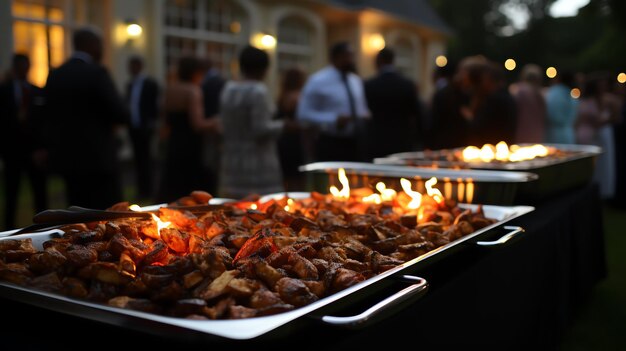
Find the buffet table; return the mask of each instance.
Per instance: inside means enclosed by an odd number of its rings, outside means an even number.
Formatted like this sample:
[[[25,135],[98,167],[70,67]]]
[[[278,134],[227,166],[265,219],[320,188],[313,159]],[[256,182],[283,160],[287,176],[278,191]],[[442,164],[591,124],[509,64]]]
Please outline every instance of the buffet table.
[[[384,320],[357,330],[339,329],[316,323],[307,323],[305,328],[282,331],[277,338],[242,342],[211,340],[180,340],[155,330],[154,335],[131,331],[126,326],[118,327],[85,320],[7,300],[0,300],[0,308],[3,324],[0,334],[3,344],[14,344],[21,348],[50,349],[54,346],[79,346],[85,349],[107,349],[114,350],[133,345],[147,349],[219,346],[235,349],[265,349],[269,346],[319,350],[360,348],[379,344],[390,346],[389,342],[408,342],[415,347],[465,345],[497,346],[506,349],[526,348],[541,349],[555,349],[576,310],[606,273],[602,219],[602,207],[596,186],[586,186],[537,205],[536,210],[509,223],[524,227],[527,232],[502,247],[487,248],[468,244],[462,250],[414,273],[427,279],[431,288],[421,299],[406,306]],[[494,240],[506,233],[495,231],[492,235]],[[373,298],[369,305],[378,302]]]

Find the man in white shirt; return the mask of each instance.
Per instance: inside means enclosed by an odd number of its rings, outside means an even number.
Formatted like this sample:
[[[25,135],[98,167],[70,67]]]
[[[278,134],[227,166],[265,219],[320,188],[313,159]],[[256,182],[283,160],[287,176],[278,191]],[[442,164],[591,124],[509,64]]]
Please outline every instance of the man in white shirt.
[[[350,44],[346,42],[341,42],[334,45],[330,51],[330,65],[313,74],[306,83],[301,94],[297,110],[297,118],[314,129],[317,135],[315,142],[315,159],[319,161],[337,160],[344,161],[355,161],[364,159],[365,146],[364,142],[367,135],[367,124],[370,114],[367,105],[362,80],[354,73],[355,63],[354,52]]]

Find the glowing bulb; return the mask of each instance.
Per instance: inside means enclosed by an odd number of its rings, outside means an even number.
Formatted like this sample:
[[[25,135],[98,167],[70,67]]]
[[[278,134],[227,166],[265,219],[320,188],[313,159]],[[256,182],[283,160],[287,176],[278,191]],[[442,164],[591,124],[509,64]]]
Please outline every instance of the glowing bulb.
[[[369,45],[373,52],[374,51],[379,51],[384,48],[386,44],[385,41],[384,37],[380,34],[379,33],[375,33],[370,35],[369,40]]]
[[[130,38],[135,38],[139,37],[142,33],[143,31],[142,27],[139,24],[133,23],[127,25],[126,30],[127,33]]]
[[[257,33],[253,38],[252,42],[254,46],[259,47],[257,48],[265,50],[270,49],[274,49],[276,46],[277,42],[275,37],[271,35],[262,33]]]
[[[620,73],[619,73],[617,77],[617,81],[622,84],[626,83],[626,73],[622,73],[624,72]]]
[[[510,58],[505,61],[504,65],[507,70],[512,71],[516,68],[516,62],[514,59]]]
[[[448,62],[447,57],[443,55],[440,55],[436,57],[435,62],[436,66],[440,67],[444,67],[446,66]]]
[[[557,72],[556,68],[551,66],[546,69],[546,75],[548,78],[552,78],[556,77],[557,73]]]

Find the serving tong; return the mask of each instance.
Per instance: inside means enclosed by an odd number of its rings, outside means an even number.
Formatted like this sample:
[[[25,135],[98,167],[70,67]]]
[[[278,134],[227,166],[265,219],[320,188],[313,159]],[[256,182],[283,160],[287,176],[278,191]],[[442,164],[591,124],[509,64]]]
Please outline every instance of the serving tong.
[[[0,237],[3,237],[56,228],[66,224],[90,222],[127,218],[140,218],[147,219],[152,218],[152,213],[157,213],[160,208],[164,207],[175,210],[185,210],[194,213],[228,209],[224,202],[219,204],[210,204],[189,206],[169,205],[149,206],[150,210],[136,211],[116,211],[92,209],[78,206],[71,206],[66,209],[53,209],[45,210],[36,214],[33,218],[33,224],[23,228],[4,232],[0,232]]]

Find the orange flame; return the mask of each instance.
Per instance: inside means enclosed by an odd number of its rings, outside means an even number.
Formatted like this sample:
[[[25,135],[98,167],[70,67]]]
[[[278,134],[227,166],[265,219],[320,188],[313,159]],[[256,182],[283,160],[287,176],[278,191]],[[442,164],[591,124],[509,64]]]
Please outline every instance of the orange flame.
[[[467,203],[471,204],[473,202],[474,190],[474,185],[471,178],[469,178],[468,180],[467,178],[466,195]]]
[[[427,194],[431,197],[438,203],[444,202],[443,201],[443,196],[439,189],[432,187],[437,183],[437,179],[434,177],[432,177],[424,183],[426,188]]]
[[[382,182],[378,182],[376,185],[376,189],[380,192],[380,196],[382,201],[391,201],[396,198],[397,194],[397,193],[394,189],[386,188],[386,185]]]
[[[416,209],[420,207],[421,203],[422,194],[418,192],[413,190],[412,187],[411,183],[408,179],[402,178],[401,178],[400,182],[404,192],[411,198],[411,200],[408,205],[409,210],[410,209]]]
[[[345,200],[349,199],[350,195],[350,187],[348,179],[345,172],[345,168],[340,168],[338,172],[338,177],[342,187],[341,191],[335,186],[331,186],[329,189],[330,192],[335,198]]]
[[[151,214],[153,219],[156,223],[157,227],[157,231],[160,236],[160,233],[161,229],[168,228],[171,224],[171,222],[165,222],[161,220],[158,216],[153,213]]]
[[[552,152],[549,148],[543,145],[539,144],[528,146],[511,145],[510,148],[505,141],[501,141],[495,146],[486,143],[481,149],[475,146],[467,146],[462,152],[463,161],[474,162],[480,161],[485,162],[490,162],[494,160],[502,161],[517,162],[534,159],[538,157],[543,157],[547,156]]]
[[[382,203],[382,199],[380,195],[375,193],[371,194],[362,198],[362,202],[367,203],[373,203],[378,204]]]

